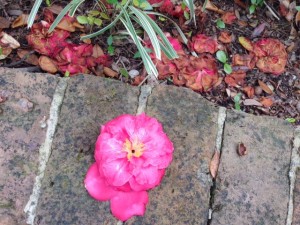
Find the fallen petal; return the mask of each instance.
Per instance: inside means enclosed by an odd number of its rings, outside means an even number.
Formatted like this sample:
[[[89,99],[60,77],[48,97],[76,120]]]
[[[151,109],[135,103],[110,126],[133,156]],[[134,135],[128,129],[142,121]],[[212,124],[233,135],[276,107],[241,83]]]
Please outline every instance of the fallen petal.
[[[103,177],[101,177],[98,168],[97,163],[93,163],[88,170],[87,174],[84,181],[85,187],[90,195],[97,200],[101,201],[105,201],[110,200],[113,196],[117,195],[118,192],[114,190],[108,185]]]
[[[129,219],[133,216],[140,216],[144,215],[148,201],[148,195],[146,191],[143,191],[139,192],[117,192],[119,193],[110,200],[112,214],[117,218],[122,221],[125,221]]]

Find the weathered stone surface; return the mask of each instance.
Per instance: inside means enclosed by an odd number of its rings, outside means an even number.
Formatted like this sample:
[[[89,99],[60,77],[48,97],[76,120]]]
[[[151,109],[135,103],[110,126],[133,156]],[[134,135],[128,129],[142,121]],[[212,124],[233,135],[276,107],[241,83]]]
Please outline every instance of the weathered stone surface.
[[[52,146],[52,154],[47,167],[43,184],[41,197],[39,201],[36,219],[36,224],[43,225],[53,224],[58,225],[108,224],[116,224],[116,219],[110,214],[109,202],[99,202],[91,198],[84,188],[83,180],[89,167],[94,161],[94,145],[99,133],[100,126],[110,120],[122,114],[128,113],[135,114],[138,104],[139,88],[128,86],[123,83],[116,81],[87,75],[73,77],[68,82],[68,86],[62,106],[56,134]]]
[[[294,207],[293,216],[293,220],[292,225],[299,225],[300,223],[300,169],[297,169],[296,176],[294,191],[293,201]]]
[[[285,121],[269,117],[255,116],[247,114],[229,111],[226,119],[225,126],[222,152],[216,187],[211,225],[229,224],[248,225],[280,225],[285,224],[287,213],[289,194],[289,184],[288,175],[291,152],[290,142],[293,137],[292,127]],[[237,146],[239,142],[243,142],[249,154],[242,156],[237,155]]]
[[[23,211],[31,193],[38,166],[39,147],[43,142],[45,137],[46,129],[41,128],[40,122],[48,118],[49,109],[58,79],[51,75],[38,75],[21,73],[17,70],[0,68],[0,168],[0,224],[15,225],[25,224],[25,219]]]
[[[174,225],[191,224],[206,225],[208,220],[208,215],[210,192],[212,181],[209,172],[209,163],[214,151],[217,131],[217,119],[218,109],[199,95],[187,89],[168,86],[159,86],[153,90],[148,100],[146,113],[157,118],[163,125],[166,132],[174,144],[175,149],[173,161],[171,165],[167,170],[161,185],[149,192],[149,203],[144,217],[136,217],[126,222],[126,225],[132,224],[137,225],[151,225],[155,224],[166,225]]]

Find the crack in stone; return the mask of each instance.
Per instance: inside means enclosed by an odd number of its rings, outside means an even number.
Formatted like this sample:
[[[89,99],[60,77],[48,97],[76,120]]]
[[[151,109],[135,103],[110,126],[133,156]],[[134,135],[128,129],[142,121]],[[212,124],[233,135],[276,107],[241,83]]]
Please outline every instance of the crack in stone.
[[[220,157],[221,157],[222,149],[223,136],[224,132],[224,128],[226,117],[226,108],[222,107],[219,107],[218,117],[218,121],[217,122],[218,128],[215,145],[215,154],[216,152],[220,153]],[[214,198],[216,187],[216,179],[213,179],[213,184],[210,189],[209,209],[209,212],[207,225],[210,225],[212,220],[212,215],[213,211],[212,206],[214,202]]]
[[[141,86],[139,98],[138,103],[137,113],[136,113],[137,115],[142,113],[145,112],[145,111],[147,104],[148,97],[151,95],[153,87],[152,87],[149,85],[145,85]]]
[[[26,205],[24,211],[27,217],[26,221],[28,225],[29,224],[33,225],[36,214],[36,211],[39,198],[41,192],[41,188],[43,179],[47,164],[51,154],[51,149],[53,138],[55,133],[60,111],[64,97],[65,91],[67,87],[68,78],[60,79],[55,90],[51,104],[49,112],[49,118],[47,122],[47,128],[45,140],[41,146],[39,150],[39,162],[38,173],[36,177],[32,192]]]
[[[295,130],[294,135],[294,139],[292,145],[292,151],[290,167],[289,175],[290,185],[290,189],[288,207],[288,211],[287,216],[286,225],[291,225],[293,221],[293,209],[294,211],[293,201],[294,191],[296,176],[297,169],[300,168],[300,158],[298,152],[298,151],[300,147],[300,127],[297,127]]]

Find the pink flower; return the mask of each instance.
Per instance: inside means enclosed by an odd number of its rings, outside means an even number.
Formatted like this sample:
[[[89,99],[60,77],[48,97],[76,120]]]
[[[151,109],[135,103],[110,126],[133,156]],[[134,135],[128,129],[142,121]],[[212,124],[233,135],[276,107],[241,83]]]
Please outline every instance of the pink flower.
[[[166,168],[172,161],[173,144],[164,132],[161,124],[155,119],[143,114],[137,116],[129,115],[123,115],[116,118],[107,123],[102,127],[101,132],[96,143],[95,154],[96,162],[90,168],[85,179],[85,186],[91,196],[98,200],[103,201],[111,200],[111,210],[114,216],[123,221],[124,221],[135,215],[144,215],[146,205],[148,202],[148,196],[146,191],[156,186],[160,183]]]

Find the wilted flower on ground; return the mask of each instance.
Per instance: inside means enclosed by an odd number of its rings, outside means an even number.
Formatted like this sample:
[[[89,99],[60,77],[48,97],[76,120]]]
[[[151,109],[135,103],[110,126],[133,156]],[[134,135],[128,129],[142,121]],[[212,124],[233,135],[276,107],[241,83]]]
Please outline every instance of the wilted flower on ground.
[[[148,202],[148,196],[146,191],[156,186],[160,183],[166,168],[172,161],[173,144],[164,132],[161,124],[155,119],[143,114],[137,116],[129,115],[123,115],[116,118],[107,123],[102,127],[101,132],[96,143],[95,154],[96,161],[90,168],[85,179],[85,186],[91,196],[98,200],[103,201],[110,200],[112,213],[120,220],[124,221],[135,215],[143,215],[145,211],[145,207]]]

